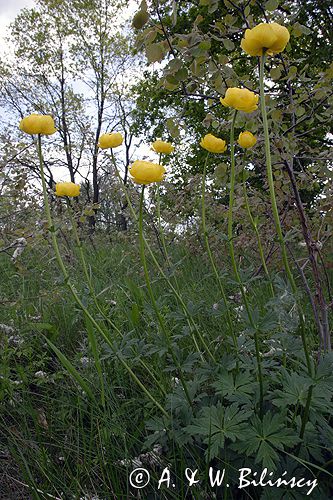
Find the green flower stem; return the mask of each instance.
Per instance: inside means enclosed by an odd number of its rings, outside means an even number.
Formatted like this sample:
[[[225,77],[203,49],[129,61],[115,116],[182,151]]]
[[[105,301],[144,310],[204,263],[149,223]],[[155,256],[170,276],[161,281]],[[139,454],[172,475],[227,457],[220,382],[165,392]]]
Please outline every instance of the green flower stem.
[[[259,77],[260,83],[260,104],[263,123],[265,144],[265,150],[267,173],[273,216],[279,243],[281,249],[283,264],[294,295],[297,291],[297,287],[289,266],[286,247],[282,232],[278,211],[274,183],[270,150],[270,144],[268,122],[265,102],[264,81],[264,72],[265,54],[263,54],[260,59],[260,73]],[[300,312],[300,326],[302,342],[308,371],[311,376],[312,371],[312,367],[305,334],[305,327],[302,309],[298,303],[298,305]]]
[[[153,380],[156,385],[158,386],[161,391],[161,392],[164,396],[168,395],[166,391],[155,376],[151,369],[148,367],[147,363],[144,362],[142,358],[139,358],[138,360],[139,362],[149,374]]]
[[[84,254],[81,241],[78,232],[77,224],[73,214],[73,208],[69,198],[66,198],[67,207],[69,216],[71,223],[72,229],[76,243],[78,248],[82,266],[89,290],[91,296],[97,309],[103,317],[120,336],[122,336],[122,334],[115,324],[105,315],[98,302],[92,282]],[[102,394],[101,398],[104,402],[104,393],[105,395],[104,382],[101,364],[98,352],[97,344],[93,334],[89,336],[89,340],[93,354],[96,368],[100,381]]]
[[[277,205],[274,183],[273,173],[271,159],[270,146],[269,131],[265,101],[264,82],[264,72],[265,54],[260,59],[260,104],[264,130],[265,150],[267,173],[268,182],[271,201],[273,216],[274,220],[279,243],[280,245],[284,267],[294,294],[297,289],[296,284],[290,269],[288,260],[286,247],[282,232]]]
[[[98,311],[109,325],[122,337],[122,332],[118,328],[106,315],[102,309],[97,299],[96,295],[86,261],[84,254],[82,244],[78,232],[77,224],[73,215],[73,208],[68,198],[66,200],[67,204],[68,212],[71,223],[72,229],[79,252],[81,262],[85,277],[86,278],[90,294]]]
[[[143,235],[144,242],[147,249],[148,250],[154,264],[158,270],[159,274],[161,275],[168,285],[176,297],[182,308],[192,334],[192,339],[197,350],[201,356],[201,351],[196,340],[195,336],[193,332],[195,331],[203,346],[205,350],[213,362],[216,362],[214,357],[209,348],[205,340],[194,321],[190,314],[186,305],[183,299],[178,291],[171,282],[163,270],[156,258],[147,240]],[[111,157],[115,170],[115,172],[119,180],[125,195],[127,203],[130,209],[131,214],[136,223],[138,223],[138,218],[133,206],[125,185],[124,184],[117,167],[114,156],[111,149]]]
[[[308,392],[307,399],[302,418],[302,422],[300,432],[300,439],[303,439],[306,427],[307,421],[308,423],[310,409],[312,397],[313,389],[313,388],[312,384],[309,388]]]
[[[161,223],[160,197],[160,191],[159,184],[157,184],[156,191],[156,210],[158,221],[158,231],[164,254],[169,270],[171,270],[172,266],[172,262],[169,255],[165,241],[164,232]],[[175,273],[172,277],[175,285],[175,289],[177,289],[178,294],[179,292],[179,285]],[[198,345],[197,348],[199,350]]]
[[[251,211],[247,194],[246,182],[243,177],[243,191],[245,204],[251,225],[255,233],[257,240],[258,247],[261,261],[265,274],[269,282],[270,289],[272,297],[272,299],[275,295],[273,286],[268,270],[261,241],[260,234],[258,229],[257,224],[253,218]]]
[[[158,224],[158,229],[159,235],[163,250],[165,258],[169,266],[171,265],[170,257],[169,257],[166,245],[164,234],[164,232],[162,228],[161,220],[160,199],[160,188],[159,184],[157,184],[156,189],[156,209]],[[161,164],[162,154],[160,154],[159,157],[159,164]]]
[[[231,167],[230,178],[230,191],[229,200],[228,223],[228,232],[229,250],[234,274],[238,283],[249,321],[254,332],[255,349],[257,365],[259,386],[260,408],[260,413],[262,416],[263,404],[263,383],[261,359],[259,347],[259,341],[258,330],[253,319],[250,306],[247,298],[246,291],[239,273],[235,257],[233,241],[233,208],[234,202],[235,180],[236,175],[235,162],[235,156],[234,133],[235,123],[237,112],[237,110],[234,110],[230,134]]]
[[[229,327],[233,340],[236,353],[238,349],[237,340],[235,333],[230,313],[230,309],[223,284],[217,268],[210,246],[206,222],[205,192],[206,178],[207,165],[209,157],[209,153],[208,152],[204,165],[202,181],[202,225],[206,249],[212,268],[214,272],[227,313],[227,320]]]
[[[146,395],[165,416],[168,417],[168,413],[166,411],[147,389],[143,383],[138,378],[123,358],[119,354],[108,336],[96,321],[91,315],[80,299],[73,284],[71,282],[59,250],[55,229],[52,219],[48,197],[44,171],[42,150],[41,143],[41,136],[38,134],[38,152],[43,193],[46,216],[47,216],[48,228],[50,232],[53,246],[58,264],[64,278],[64,280],[76,303],[101,336],[103,339],[115,354],[118,359],[132,378]]]
[[[147,263],[145,253],[145,242],[143,236],[143,205],[144,199],[145,185],[142,186],[140,199],[139,218],[139,231],[140,253],[141,261],[143,266],[145,279],[148,292],[150,299],[161,329],[166,340],[168,345],[168,349],[174,363],[178,370],[180,380],[182,384],[188,402],[192,407],[192,401],[188,391],[187,385],[184,378],[183,373],[173,349],[170,337],[164,322],[164,320],[158,308],[151,285]]]

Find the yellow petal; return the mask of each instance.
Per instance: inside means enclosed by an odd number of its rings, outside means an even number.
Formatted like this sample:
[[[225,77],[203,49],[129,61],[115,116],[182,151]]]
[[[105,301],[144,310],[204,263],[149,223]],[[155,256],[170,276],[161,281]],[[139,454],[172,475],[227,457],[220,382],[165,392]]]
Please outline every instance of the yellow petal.
[[[247,29],[241,42],[241,48],[251,56],[261,56],[265,50],[267,54],[275,54],[283,51],[289,40],[290,36],[287,28],[276,23],[260,23],[260,24],[251,29]]]
[[[238,144],[243,148],[250,148],[254,146],[256,144],[257,140],[255,136],[250,132],[249,131],[245,131],[241,133],[240,132],[238,139]]]
[[[160,140],[156,140],[152,145],[153,150],[158,153],[163,154],[169,154],[173,152],[174,148],[171,143]]]
[[[55,125],[52,116],[48,115],[41,115],[40,120],[40,124],[41,128],[40,129],[40,133],[44,135],[51,135],[55,133],[56,131]]]
[[[201,147],[212,153],[222,153],[227,149],[226,142],[222,139],[216,137],[212,134],[208,134],[202,138],[200,144]]]
[[[61,182],[56,184],[56,190],[55,192],[56,196],[63,197],[65,196],[70,197],[76,197],[80,195],[80,185],[78,185],[72,182]]]
[[[99,141],[98,145],[101,149],[114,148],[118,147],[119,146],[123,143],[123,137],[121,133],[113,132],[115,133],[111,133],[103,134],[99,137]]]
[[[135,182],[139,183],[148,184],[154,182],[159,182],[163,179],[165,172],[164,166],[150,162],[141,160],[136,160],[133,164],[130,169],[130,174],[135,178]]]

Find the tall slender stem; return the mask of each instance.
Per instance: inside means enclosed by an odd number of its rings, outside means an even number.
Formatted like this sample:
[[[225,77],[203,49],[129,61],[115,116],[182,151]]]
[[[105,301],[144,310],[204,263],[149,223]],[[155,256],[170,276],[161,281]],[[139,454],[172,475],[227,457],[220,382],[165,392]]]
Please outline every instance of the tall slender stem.
[[[40,173],[41,177],[46,216],[47,216],[48,228],[51,234],[52,243],[58,264],[64,278],[64,280],[72,296],[79,307],[114,353],[120,362],[124,367],[132,378],[147,396],[166,417],[170,416],[160,404],[152,395],[142,382],[138,378],[127,363],[118,352],[106,333],[91,315],[80,299],[73,284],[70,281],[67,271],[60,253],[55,230],[52,219],[48,197],[44,171],[43,159],[41,143],[41,136],[38,134],[38,153],[40,168]]]
[[[235,180],[236,176],[235,159],[234,131],[237,112],[236,109],[233,114],[230,135],[231,166],[230,179],[229,209],[228,214],[228,232],[229,250],[234,274],[239,285],[240,290],[250,324],[254,332],[255,349],[259,384],[260,410],[260,415],[262,415],[263,407],[263,383],[261,357],[259,347],[259,339],[258,330],[253,318],[249,302],[247,297],[245,288],[240,275],[235,256],[233,241],[233,208],[234,202]]]
[[[257,241],[259,253],[263,269],[268,280],[272,297],[276,296],[275,295],[273,286],[272,281],[269,274],[267,266],[263,249],[259,231],[256,223],[252,215],[248,197],[247,193],[246,182],[243,177],[243,192],[246,209],[248,214],[251,225],[255,233]]]
[[[156,211],[157,215],[158,227],[159,236],[162,246],[165,258],[169,266],[171,264],[166,245],[163,228],[162,229],[161,219],[160,198],[160,186],[161,185],[157,184],[156,189]],[[161,164],[162,154],[159,154],[159,164]]]
[[[188,402],[192,407],[192,401],[188,391],[187,385],[184,378],[181,367],[174,352],[171,341],[169,333],[165,325],[164,320],[161,314],[157,305],[153,291],[151,286],[148,268],[145,253],[145,244],[143,236],[143,205],[144,199],[145,185],[142,186],[140,199],[139,218],[139,230],[140,252],[141,261],[143,266],[145,279],[148,292],[150,299],[161,329],[167,343],[169,352],[172,358],[174,363],[178,370],[179,377],[183,387]]]
[[[83,250],[82,243],[79,236],[78,231],[77,224],[73,215],[73,208],[71,204],[69,199],[67,199],[67,204],[68,212],[71,223],[72,229],[76,243],[78,248],[84,274],[87,281],[88,286],[90,294],[98,311],[112,328],[122,337],[122,332],[118,328],[106,315],[102,309],[97,299],[93,284],[91,278],[86,261]]]
[[[271,159],[270,144],[269,132],[266,108],[264,86],[264,73],[265,55],[263,54],[260,59],[260,104],[264,131],[265,149],[267,176],[271,201],[272,211],[279,243],[280,245],[284,267],[293,292],[296,293],[297,287],[289,265],[286,247],[282,232],[282,230],[278,210],[275,191],[274,182]]]
[[[264,74],[265,54],[263,54],[260,59],[260,73],[259,77],[260,83],[260,104],[263,123],[265,144],[266,167],[273,215],[277,234],[281,250],[284,267],[293,292],[296,296],[297,287],[289,265],[286,246],[283,236],[277,205],[271,159],[269,131],[268,124],[265,100],[264,83]],[[300,320],[300,332],[308,371],[311,376],[312,371],[312,367],[305,334],[305,327],[302,309],[299,303],[298,305]]]
[[[147,240],[143,235],[144,242],[147,249],[153,262],[159,273],[163,278],[169,287],[176,297],[183,310],[190,329],[193,342],[198,352],[202,355],[196,339],[194,332],[196,333],[202,345],[212,361],[215,362],[215,359],[198,327],[194,321],[180,293],[171,282],[170,280],[163,270],[155,256]],[[112,150],[111,151],[111,157],[116,174],[121,184],[124,193],[126,198],[127,203],[130,209],[131,214],[136,223],[138,223],[138,218],[133,206],[125,185],[124,184],[118,170]]]
[[[227,316],[227,320],[229,327],[233,340],[236,351],[238,350],[237,339],[235,334],[230,312],[229,304],[227,298],[224,287],[215,262],[210,246],[207,228],[206,221],[205,189],[206,181],[206,177],[207,165],[209,157],[209,153],[208,152],[204,165],[202,181],[202,225],[206,250],[213,270],[219,287],[226,310]]]

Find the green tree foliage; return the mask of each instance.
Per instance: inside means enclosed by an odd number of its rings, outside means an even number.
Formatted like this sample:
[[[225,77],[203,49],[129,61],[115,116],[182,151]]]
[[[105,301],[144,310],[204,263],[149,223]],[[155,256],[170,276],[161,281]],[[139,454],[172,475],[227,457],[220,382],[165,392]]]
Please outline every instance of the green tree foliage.
[[[55,118],[58,134],[47,142],[46,165],[51,189],[56,168],[68,169],[68,176],[71,181],[82,183],[87,201],[97,206],[105,176],[105,158],[98,155],[98,140],[101,133],[116,129],[130,135],[124,115],[120,110],[127,107],[126,85],[122,77],[133,63],[125,33],[121,34],[122,27],[120,21],[115,26],[114,19],[124,6],[110,0],[96,1],[81,1],[54,0],[37,2],[34,8],[21,10],[11,27],[9,46],[14,47],[13,60],[1,62],[2,79],[0,89],[3,107],[10,113],[11,121],[16,130],[19,119],[32,112],[52,114]],[[130,147],[131,141],[129,136],[125,146]],[[124,103],[120,103],[120,96],[124,99]],[[89,219],[93,225],[95,218]]]
[[[256,85],[258,68],[256,58],[249,58],[239,47],[245,29],[263,21],[275,21],[286,25],[292,37],[285,53],[271,58],[267,62],[266,68],[270,73],[270,80],[265,83],[269,89],[270,123],[276,137],[281,129],[284,143],[275,142],[276,163],[293,152],[295,156],[295,171],[299,172],[298,181],[303,201],[311,204],[319,192],[327,187],[327,177],[332,178],[329,169],[331,139],[328,135],[331,128],[332,102],[331,80],[333,75],[331,41],[332,37],[331,28],[332,17],[328,2],[310,1],[303,2],[289,1],[223,1],[202,0],[198,3],[186,2],[151,3],[151,20],[136,37],[139,50],[145,51],[149,62],[163,61],[162,65],[152,72],[145,74],[145,79],[136,90],[139,94],[137,102],[137,120],[140,125],[144,124],[149,137],[168,129],[170,134],[177,137],[180,129],[190,138],[192,144],[188,151],[186,168],[190,165],[194,174],[198,169],[198,164],[193,159],[192,149],[199,153],[198,143],[200,136],[210,131],[223,137],[227,134],[227,123],[228,111],[219,104],[219,97],[224,95],[226,88],[234,86],[244,86],[257,91]],[[245,127],[254,132],[260,127],[257,116],[244,120],[239,120],[238,125],[240,130]],[[254,160],[258,177],[262,171],[260,156]],[[144,93],[147,86],[151,92]]]

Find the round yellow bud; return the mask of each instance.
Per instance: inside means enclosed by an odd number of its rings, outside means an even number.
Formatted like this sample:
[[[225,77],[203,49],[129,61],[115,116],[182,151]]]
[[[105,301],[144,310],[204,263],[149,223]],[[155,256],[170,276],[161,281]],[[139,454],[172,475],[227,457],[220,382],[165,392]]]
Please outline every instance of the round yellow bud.
[[[99,137],[99,141],[98,145],[101,149],[114,148],[118,147],[119,146],[123,143],[123,137],[121,133],[105,133],[107,134],[103,134]]]
[[[250,148],[254,146],[256,144],[257,140],[255,136],[249,131],[244,131],[239,134],[238,141],[237,141],[239,145],[243,148]]]
[[[154,182],[158,182],[162,181],[165,173],[165,169],[162,165],[154,163],[147,161],[140,160],[136,160],[133,164],[130,169],[130,173],[132,177],[134,182],[138,184],[149,184]]]
[[[200,146],[208,151],[212,153],[223,153],[227,148],[226,142],[222,139],[216,137],[212,134],[207,134],[201,139]]]
[[[259,97],[249,90],[244,88],[228,88],[225,95],[224,99],[220,97],[220,101],[222,105],[227,107],[231,107],[240,111],[250,113],[256,110],[258,105]]]
[[[162,154],[169,154],[173,152],[174,151],[174,147],[171,143],[160,140],[156,140],[153,144],[152,142],[152,149],[156,152]]]
[[[253,28],[245,30],[245,35],[241,42],[242,49],[248,54],[252,56],[261,56],[264,52],[270,55],[276,54],[282,52],[285,48],[290,38],[290,35],[287,28],[278,24],[279,23],[261,23]]]
[[[63,197],[76,197],[80,195],[80,185],[78,185],[72,182],[61,182],[56,184],[56,190],[55,192],[56,196]]]
[[[44,135],[51,135],[56,132],[55,126],[53,118],[49,115],[44,115],[32,114],[22,119],[19,126],[20,130],[30,135],[35,135],[39,134]]]

